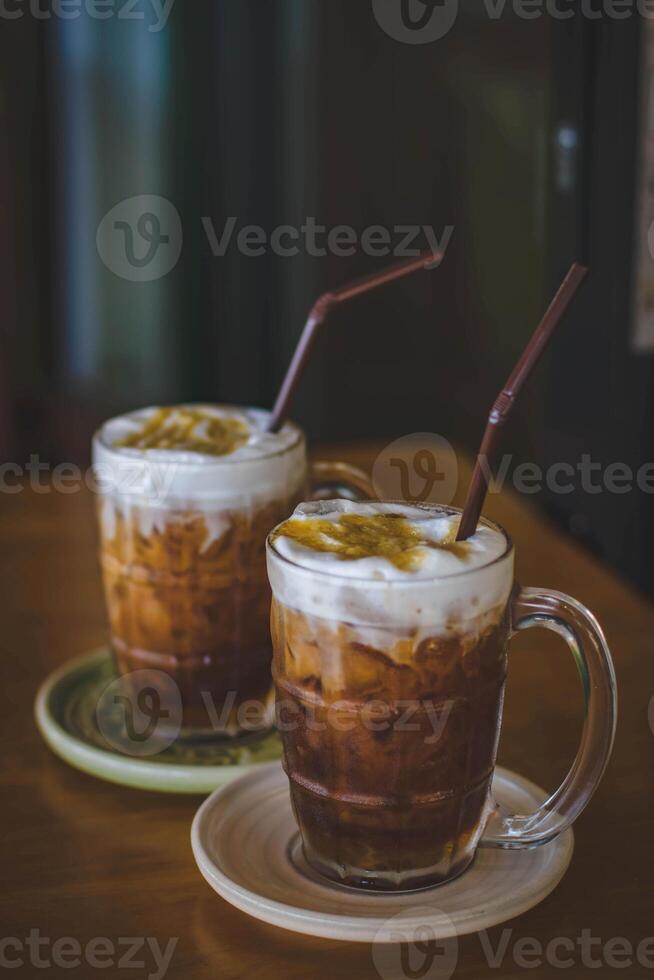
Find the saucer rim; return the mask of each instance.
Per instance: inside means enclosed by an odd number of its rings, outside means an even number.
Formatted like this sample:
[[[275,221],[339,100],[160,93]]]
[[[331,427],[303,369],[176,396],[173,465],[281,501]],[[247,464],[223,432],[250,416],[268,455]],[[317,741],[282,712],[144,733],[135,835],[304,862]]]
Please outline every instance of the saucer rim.
[[[108,647],[104,645],[68,660],[51,672],[38,687],[34,703],[34,719],[41,736],[54,754],[77,770],[110,783],[140,790],[169,794],[205,796],[254,771],[272,763],[266,762],[213,766],[196,766],[171,763],[163,764],[155,761],[130,757],[95,746],[72,734],[60,723],[53,707],[53,701],[61,685],[98,668],[112,655]]]
[[[239,792],[246,782],[257,779],[268,779],[274,774],[286,778],[280,763],[276,761],[262,764],[256,771],[251,771],[226,785],[218,788],[202,803],[194,817],[191,828],[191,847],[199,870],[206,882],[225,900],[244,913],[285,930],[315,937],[350,942],[390,942],[388,913],[378,916],[353,916],[295,908],[279,901],[256,894],[220,870],[208,854],[202,839],[203,824],[220,797]],[[517,917],[537,906],[555,890],[567,872],[574,852],[574,834],[571,828],[541,848],[556,848],[560,851],[555,873],[550,875],[543,887],[513,904],[502,898],[489,910],[457,913],[457,922],[440,932],[436,938],[445,939],[464,936],[482,929],[487,929]],[[549,796],[541,787],[516,772],[497,765],[495,774],[524,790],[541,802]],[[416,891],[417,904],[427,906],[431,898],[446,888],[446,884]],[[390,905],[398,895],[391,892],[375,893],[365,892],[365,898]],[[497,848],[496,853],[515,855],[516,851]],[[417,916],[413,924],[430,921],[427,916]],[[331,889],[330,883],[326,881],[321,887]],[[257,910],[266,914],[257,916]]]

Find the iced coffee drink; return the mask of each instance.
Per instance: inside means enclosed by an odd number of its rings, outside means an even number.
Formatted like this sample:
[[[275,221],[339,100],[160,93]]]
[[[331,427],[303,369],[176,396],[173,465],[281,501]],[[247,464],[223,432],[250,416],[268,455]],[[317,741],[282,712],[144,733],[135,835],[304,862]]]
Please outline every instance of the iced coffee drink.
[[[503,531],[485,521],[467,543],[455,542],[460,513],[448,508],[380,503],[320,502],[304,504],[268,538],[268,570],[273,591],[272,628],[278,721],[284,742],[284,762],[307,861],[322,874],[343,884],[384,890],[414,888],[447,880],[462,872],[471,862],[489,813],[489,790],[495,763],[506,673],[506,644],[509,633],[508,608],[513,580],[513,551]]]
[[[265,537],[272,527],[287,516],[306,491],[307,468],[303,433],[290,423],[277,434],[267,434],[268,412],[208,406],[183,406],[165,409],[148,409],[108,421],[95,437],[93,451],[95,468],[102,492],[99,507],[101,560],[113,651],[120,674],[147,669],[172,676],[181,693],[184,729],[191,732],[228,735],[270,724],[271,652],[269,629],[270,592],[265,571]]]

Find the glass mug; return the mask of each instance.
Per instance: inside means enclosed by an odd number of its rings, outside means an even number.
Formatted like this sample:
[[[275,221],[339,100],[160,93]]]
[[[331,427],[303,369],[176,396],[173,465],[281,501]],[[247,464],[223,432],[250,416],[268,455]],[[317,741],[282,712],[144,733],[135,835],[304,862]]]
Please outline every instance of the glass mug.
[[[265,566],[265,535],[309,493],[352,496],[371,495],[370,483],[364,473],[343,463],[307,463],[305,436],[300,429],[289,423],[282,430],[281,438],[252,458],[231,459],[229,455],[199,458],[187,453],[168,459],[164,451],[126,454],[112,444],[112,437],[124,421],[145,416],[152,409],[108,421],[93,439],[93,459],[100,490],[99,501],[100,558],[113,654],[119,675],[134,678],[134,699],[145,691],[164,705],[172,703],[170,677],[175,701],[181,696],[181,735],[226,736],[273,727],[274,714],[270,667],[272,655],[269,626],[270,593]],[[255,409],[242,409],[264,431],[269,414]]]
[[[548,842],[569,827],[587,804],[608,762],[615,732],[616,689],[613,665],[603,634],[594,617],[574,599],[554,591],[514,585],[514,551],[509,535],[495,524],[483,522],[505,538],[504,554],[483,566],[425,580],[387,581],[339,574],[337,562],[327,571],[308,569],[278,553],[271,533],[267,546],[268,571],[273,593],[272,629],[278,721],[284,744],[284,764],[306,860],[317,872],[341,884],[374,890],[406,890],[447,882],[468,868],[479,846],[526,849]],[[507,666],[506,644],[515,632],[539,626],[556,632],[567,641],[582,678],[585,695],[585,722],[578,755],[562,786],[532,815],[506,814],[492,802],[491,787],[499,739]],[[434,516],[460,514],[455,508],[433,506]]]

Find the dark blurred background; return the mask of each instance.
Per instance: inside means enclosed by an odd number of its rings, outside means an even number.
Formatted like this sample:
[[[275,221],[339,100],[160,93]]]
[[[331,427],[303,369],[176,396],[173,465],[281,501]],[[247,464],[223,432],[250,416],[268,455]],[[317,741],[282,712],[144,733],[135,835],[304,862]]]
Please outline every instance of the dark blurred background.
[[[304,383],[294,414],[313,440],[383,439],[431,430],[474,452],[490,405],[573,257],[589,262],[592,275],[506,432],[506,449],[519,461],[578,463],[584,453],[603,466],[622,461],[635,471],[654,458],[654,404],[652,303],[654,263],[648,249],[649,195],[654,193],[650,52],[651,20],[608,17],[588,0],[571,19],[518,16],[509,3],[496,19],[479,0],[461,0],[455,26],[432,44],[405,43],[383,31],[369,0],[175,0],[163,28],[151,0],[113,3],[113,15],[102,19],[41,0],[7,0],[0,15],[0,444],[5,460],[87,461],[90,434],[101,419],[141,405],[182,400],[211,400],[270,406],[311,302],[321,291],[393,261],[358,249],[350,256],[281,255],[266,247],[258,258],[243,254],[234,239],[250,223],[271,232],[280,225],[383,227],[414,225],[455,228],[441,269],[406,280],[339,312]],[[579,486],[570,494],[538,493],[531,500],[647,592],[652,593],[653,493],[589,493]],[[97,247],[98,226],[115,205],[141,195],[156,195],[169,200],[181,219],[184,247],[170,272],[150,279],[147,264],[134,265],[136,282]],[[207,228],[219,238],[228,219],[236,220],[234,236],[223,256],[213,254]],[[133,250],[143,257],[158,230],[146,222],[141,240],[133,210]]]

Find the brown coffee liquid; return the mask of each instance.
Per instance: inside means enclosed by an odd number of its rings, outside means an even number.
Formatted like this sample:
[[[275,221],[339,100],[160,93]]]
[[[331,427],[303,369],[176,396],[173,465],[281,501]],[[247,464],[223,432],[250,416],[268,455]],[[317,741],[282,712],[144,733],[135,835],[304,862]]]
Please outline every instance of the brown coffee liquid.
[[[222,533],[212,542],[203,512],[170,511],[165,521],[145,532],[142,515],[136,507],[126,513],[117,509],[109,526],[101,522],[101,559],[113,650],[120,674],[146,669],[170,675],[177,685],[183,702],[183,728],[215,734],[215,717],[234,729],[241,704],[252,700],[264,708],[271,689],[270,592],[265,569],[265,535],[292,508],[294,501],[271,501],[241,512],[224,511]]]
[[[279,723],[284,743],[284,765],[290,781],[294,810],[302,832],[306,857],[316,870],[342,884],[379,890],[405,890],[443,882],[463,871],[472,860],[483,828],[496,754],[506,672],[507,619],[499,611],[495,620],[453,626],[445,635],[397,636],[395,648],[391,630],[372,630],[306,615],[273,601],[272,626]]]

